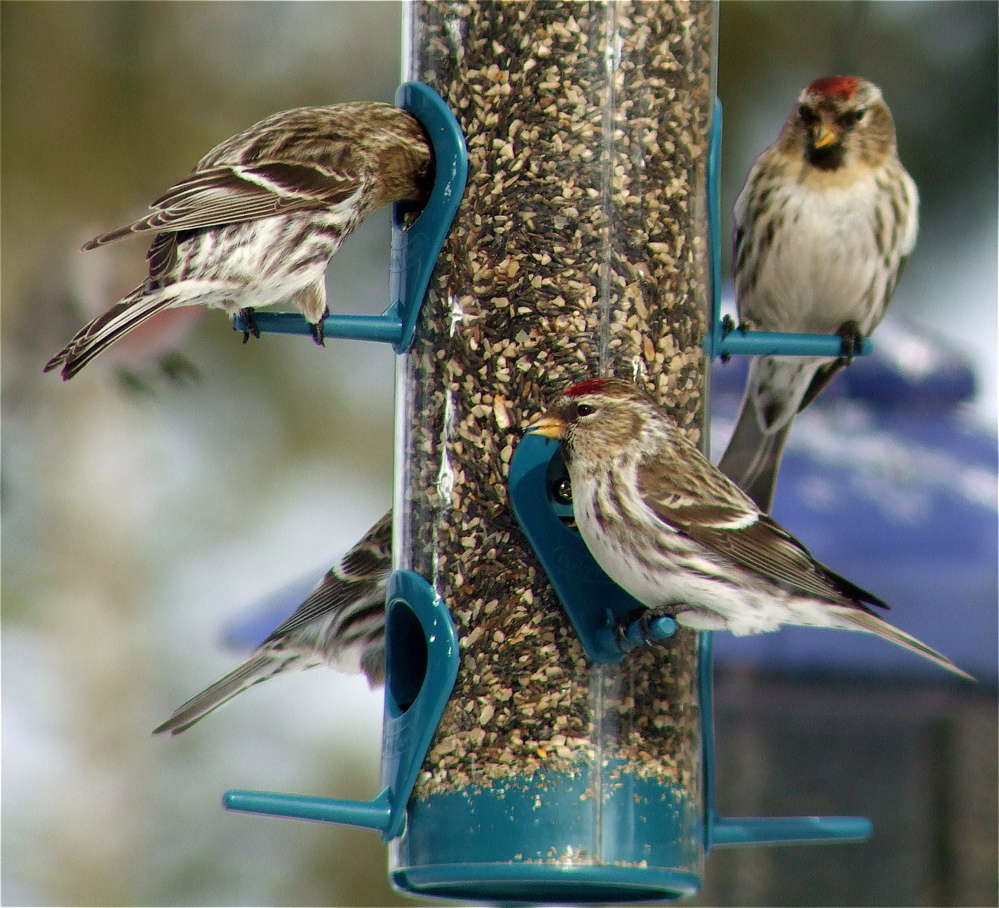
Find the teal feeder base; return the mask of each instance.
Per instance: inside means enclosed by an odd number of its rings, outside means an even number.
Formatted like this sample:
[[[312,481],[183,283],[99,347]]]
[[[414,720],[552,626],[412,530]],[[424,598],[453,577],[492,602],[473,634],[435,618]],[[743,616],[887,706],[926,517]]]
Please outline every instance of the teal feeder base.
[[[394,887],[407,894],[433,898],[449,898],[510,904],[611,904],[666,901],[693,896],[698,892],[700,878],[683,872],[648,868],[635,869],[605,865],[585,865],[463,864],[412,868],[393,872],[391,878]]]
[[[544,772],[530,778],[499,779],[491,789],[473,788],[411,800],[404,835],[392,843],[390,866],[394,886],[409,894],[480,901],[574,903],[658,901],[691,896],[699,890],[703,860],[703,834],[700,809],[676,788],[651,779],[636,778],[623,760],[607,761],[598,773],[583,767],[575,774]]]

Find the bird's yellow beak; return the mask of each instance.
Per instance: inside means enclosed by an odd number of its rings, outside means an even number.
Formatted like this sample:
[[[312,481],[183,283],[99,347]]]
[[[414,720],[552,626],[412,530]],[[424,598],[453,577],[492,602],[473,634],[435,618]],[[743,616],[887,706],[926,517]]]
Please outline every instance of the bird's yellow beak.
[[[839,131],[823,119],[818,122],[813,129],[813,146],[816,148],[823,148],[833,144],[839,140]]]
[[[553,439],[560,439],[564,437],[567,427],[566,422],[561,418],[557,416],[546,414],[527,428],[526,434],[536,434]]]

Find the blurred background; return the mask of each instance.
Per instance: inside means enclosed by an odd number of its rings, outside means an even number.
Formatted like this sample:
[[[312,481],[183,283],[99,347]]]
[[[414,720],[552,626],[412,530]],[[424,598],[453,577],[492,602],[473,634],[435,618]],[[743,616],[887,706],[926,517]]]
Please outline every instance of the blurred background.
[[[276,679],[256,688],[179,739],[151,738],[152,727],[241,658],[222,641],[262,597],[305,576],[317,577],[388,508],[391,498],[393,354],[386,346],[271,335],[243,347],[220,312],[178,319],[163,336],[113,348],[69,384],[40,369],[79,326],[142,279],[145,245],[141,240],[82,254],[81,243],[132,218],[220,141],[278,109],[359,99],[390,101],[399,81],[402,5],[395,3],[4,3],[2,7],[2,131],[3,613],[2,900],[8,905],[406,904],[385,882],[385,849],[374,833],[225,813],[218,800],[226,788],[251,788],[360,799],[376,795],[382,697],[359,680],[320,670]],[[755,641],[718,640],[719,805],[727,813],[864,813],[875,820],[869,845],[717,852],[709,859],[701,904],[996,904],[996,691],[997,5],[987,2],[770,3],[721,4],[718,85],[724,107],[723,236],[730,234],[729,210],[754,157],[772,141],[802,86],[817,76],[850,70],[879,83],[896,117],[901,157],[921,188],[921,235],[882,331],[885,349],[803,420],[793,436],[774,513],[832,566],[893,602],[894,619],[983,679],[979,687],[961,686],[875,641],[866,649],[850,635],[784,632]],[[350,239],[329,270],[332,309],[379,313],[388,301],[388,215],[381,211]],[[740,363],[715,368],[715,458],[723,448],[741,388]]]

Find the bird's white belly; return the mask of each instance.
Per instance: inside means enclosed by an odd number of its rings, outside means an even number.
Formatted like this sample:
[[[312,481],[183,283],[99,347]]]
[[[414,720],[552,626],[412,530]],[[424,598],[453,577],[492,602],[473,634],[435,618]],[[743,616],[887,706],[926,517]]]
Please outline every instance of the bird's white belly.
[[[880,265],[874,233],[874,215],[865,192],[855,186],[816,193],[797,186],[786,197],[783,210],[783,228],[776,231],[773,245],[761,258],[759,275],[753,291],[741,300],[741,316],[764,328],[819,333],[832,333],[851,320],[858,322],[864,334],[871,330],[872,288]]]
[[[301,246],[281,252],[287,236],[297,231],[304,217],[300,213],[262,218],[253,222],[253,231],[248,231],[245,224],[237,224],[207,232],[181,243],[197,244],[197,253],[191,259],[183,279],[176,282],[175,289],[184,291],[188,303],[223,305],[231,311],[246,307],[255,309],[282,304],[288,308],[295,308],[288,303],[294,295],[305,288],[323,281],[329,258],[337,247],[323,238],[303,241],[318,243],[323,256],[309,261],[301,261]]]
[[[725,576],[727,566],[719,560],[713,560],[698,553],[695,547],[678,533],[673,541],[686,551],[679,554],[667,554],[665,548],[661,552],[648,554],[647,560],[635,556],[635,547],[626,541],[616,542],[614,536],[601,530],[588,496],[585,504],[576,506],[576,521],[583,539],[594,558],[611,579],[640,602],[651,608],[672,607],[679,613],[686,607],[701,611],[707,609],[720,615],[724,624],[745,609],[748,591],[731,591],[725,588],[719,589],[711,578]],[[651,535],[674,532],[663,524],[649,530]]]

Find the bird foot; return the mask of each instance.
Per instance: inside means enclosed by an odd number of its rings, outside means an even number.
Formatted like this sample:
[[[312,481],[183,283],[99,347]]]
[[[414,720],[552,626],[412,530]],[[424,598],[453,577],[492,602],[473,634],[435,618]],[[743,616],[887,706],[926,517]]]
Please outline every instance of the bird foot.
[[[737,329],[740,333],[745,334],[752,330],[752,326],[747,320],[740,320],[737,324],[731,315],[725,315],[721,320],[723,338]]]
[[[737,324],[731,315],[726,315],[721,319],[722,337],[723,339],[736,330],[744,335],[753,328],[748,321],[742,320]],[[730,353],[723,353],[720,358],[722,363],[726,364],[730,361],[731,357]]]
[[[314,341],[318,346],[325,346],[324,339],[324,322],[330,313],[328,306],[324,311],[322,318],[316,324],[310,324],[310,331]]]
[[[844,361],[846,365],[850,365],[854,357],[860,354],[863,348],[864,337],[855,321],[851,320],[843,324],[837,332],[841,339],[840,359]]]
[[[260,338],[260,331],[255,318],[253,309],[249,307],[239,309],[238,313],[245,327],[243,333],[243,344],[247,343],[251,335],[255,338]]]

